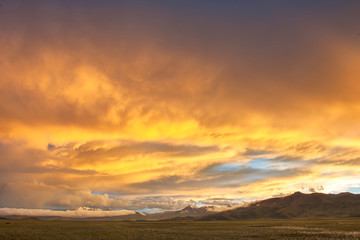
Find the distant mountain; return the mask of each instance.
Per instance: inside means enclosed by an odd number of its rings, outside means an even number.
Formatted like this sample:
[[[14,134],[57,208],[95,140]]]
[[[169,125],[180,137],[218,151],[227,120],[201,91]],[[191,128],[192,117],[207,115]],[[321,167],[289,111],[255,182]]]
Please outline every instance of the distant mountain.
[[[100,217],[77,218],[53,216],[18,216],[14,215],[10,216],[1,216],[2,218],[11,219],[24,219],[61,220],[77,220],[81,221],[85,220],[102,221],[177,221],[203,220],[205,221],[226,220],[261,219],[276,219],[299,218],[337,218],[360,217],[360,194],[345,193],[335,194],[328,194],[318,193],[306,194],[299,192],[283,197],[277,197],[251,203],[245,206],[239,207],[228,211],[218,212],[214,206],[195,207],[190,205],[180,210],[174,211],[167,211],[156,213],[149,213],[135,212],[134,214]],[[96,209],[85,209],[91,211],[99,211]]]
[[[198,218],[198,220],[231,220],[254,219],[275,219],[298,218],[337,218],[360,217],[360,194],[345,193],[333,194],[314,193],[310,194],[306,194],[299,192],[297,192],[288,196],[268,199],[252,203],[246,207],[241,207],[231,210],[216,213],[206,216]]]
[[[167,211],[156,213],[150,213],[136,212],[133,214],[113,216],[98,217],[76,218],[67,217],[51,216],[37,216],[37,218],[44,220],[77,220],[82,221],[86,220],[95,221],[99,220],[100,221],[147,221],[166,220],[170,220],[181,219],[185,218],[188,219],[192,219],[196,217],[200,217],[208,215],[215,212],[215,207],[211,206],[195,207],[189,205],[183,209],[175,211]],[[21,219],[27,216],[12,216],[11,218]],[[91,208],[89,211],[93,211]]]
[[[215,207],[211,206],[195,207],[189,205],[189,206],[177,211],[167,211],[156,213],[148,214],[150,213],[141,213],[137,212],[134,214],[118,216],[111,217],[97,218],[92,218],[95,220],[128,221],[141,221],[145,220],[147,221],[156,220],[179,219],[190,217],[200,217],[208,215],[215,212]]]
[[[207,215],[207,214],[215,212],[215,208],[212,206],[194,207],[193,207],[189,205],[188,206],[181,210],[173,212],[176,213],[174,214],[181,215],[195,216],[198,215]]]

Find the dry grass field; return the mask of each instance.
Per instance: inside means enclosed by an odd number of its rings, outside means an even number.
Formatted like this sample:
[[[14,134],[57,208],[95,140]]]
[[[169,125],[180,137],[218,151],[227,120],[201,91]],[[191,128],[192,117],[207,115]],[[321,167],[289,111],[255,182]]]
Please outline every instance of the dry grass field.
[[[360,219],[345,219],[299,220],[258,220],[236,221],[213,221],[207,222],[201,221],[175,222],[137,222],[83,221],[55,221],[33,220],[10,220],[2,219],[0,222],[0,239],[110,239],[136,239],[140,240],[161,239],[275,239],[360,239]]]

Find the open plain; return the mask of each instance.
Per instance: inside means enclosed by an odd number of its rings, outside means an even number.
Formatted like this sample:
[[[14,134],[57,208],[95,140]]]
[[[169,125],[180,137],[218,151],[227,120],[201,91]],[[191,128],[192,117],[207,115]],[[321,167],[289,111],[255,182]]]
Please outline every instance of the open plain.
[[[0,239],[110,239],[136,239],[140,240],[161,239],[275,239],[360,239],[360,218],[354,219],[319,219],[311,220],[307,219],[287,220],[258,220],[236,221],[183,221],[131,222],[101,221],[47,221],[31,219],[25,220],[10,220],[4,219],[0,220]]]

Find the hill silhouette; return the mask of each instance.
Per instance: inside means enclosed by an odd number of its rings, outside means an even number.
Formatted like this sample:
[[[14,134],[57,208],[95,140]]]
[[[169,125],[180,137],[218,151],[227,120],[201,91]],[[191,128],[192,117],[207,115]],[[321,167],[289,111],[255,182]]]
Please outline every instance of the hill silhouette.
[[[253,219],[276,219],[299,218],[337,218],[360,217],[360,194],[345,193],[333,194],[314,193],[310,194],[306,194],[299,192],[295,192],[294,194],[284,197],[272,198],[256,202],[253,203],[246,207],[241,207],[231,210],[212,214],[199,218],[199,220],[230,220]]]

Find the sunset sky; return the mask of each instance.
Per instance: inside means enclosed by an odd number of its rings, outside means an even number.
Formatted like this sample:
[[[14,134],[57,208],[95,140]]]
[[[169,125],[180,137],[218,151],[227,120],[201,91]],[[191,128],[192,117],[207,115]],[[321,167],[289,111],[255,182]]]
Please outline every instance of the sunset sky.
[[[360,1],[312,0],[297,1],[277,0],[226,1],[216,0],[153,0],[117,1],[111,0],[1,0],[0,13],[0,208],[33,209],[75,209],[82,206],[120,210],[154,211],[180,209],[189,204],[226,206],[300,191],[306,193],[317,191],[327,193],[349,192],[360,193]]]

